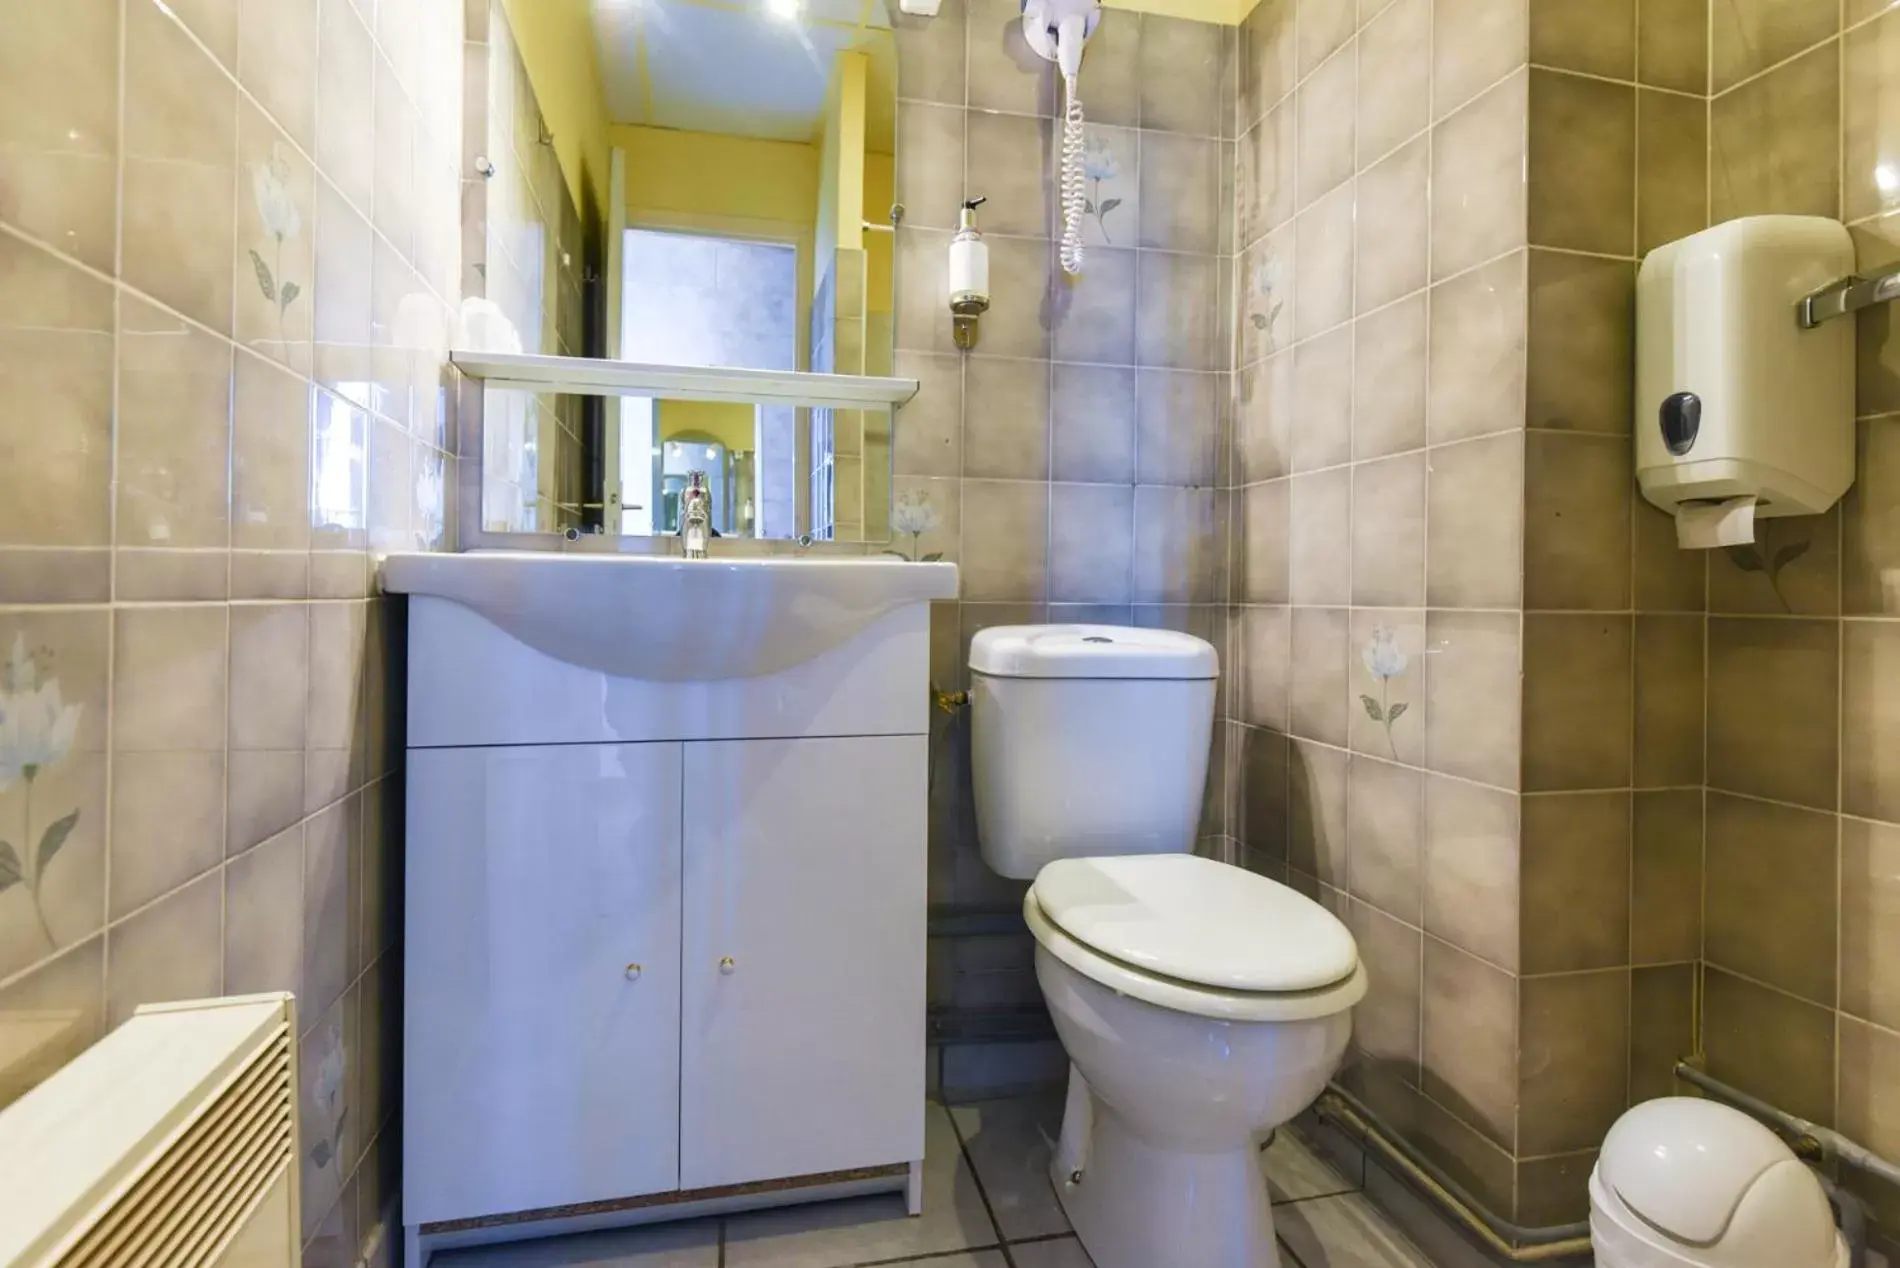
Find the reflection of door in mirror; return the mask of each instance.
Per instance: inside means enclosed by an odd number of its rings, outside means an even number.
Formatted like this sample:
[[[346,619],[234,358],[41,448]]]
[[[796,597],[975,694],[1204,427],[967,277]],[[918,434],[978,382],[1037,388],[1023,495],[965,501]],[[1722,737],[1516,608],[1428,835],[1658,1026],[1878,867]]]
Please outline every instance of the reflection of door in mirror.
[[[631,228],[625,235],[621,358],[635,362],[785,370],[797,368],[797,253],[794,244]],[[715,531],[724,536],[793,537],[796,533],[790,459],[796,410],[751,404],[628,397],[620,401],[621,532],[638,535],[677,532],[677,494],[694,470],[705,472],[712,495]],[[780,480],[787,488],[755,488],[755,471]]]

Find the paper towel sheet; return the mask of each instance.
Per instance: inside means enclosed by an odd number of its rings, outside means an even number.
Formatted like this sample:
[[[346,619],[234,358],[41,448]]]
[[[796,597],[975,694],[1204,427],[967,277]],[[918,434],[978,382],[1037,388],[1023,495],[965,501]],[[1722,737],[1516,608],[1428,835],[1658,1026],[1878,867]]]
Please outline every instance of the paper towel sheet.
[[[1757,498],[1748,496],[1709,503],[1685,503],[1678,506],[1676,513],[1678,544],[1681,549],[1706,549],[1754,543]]]

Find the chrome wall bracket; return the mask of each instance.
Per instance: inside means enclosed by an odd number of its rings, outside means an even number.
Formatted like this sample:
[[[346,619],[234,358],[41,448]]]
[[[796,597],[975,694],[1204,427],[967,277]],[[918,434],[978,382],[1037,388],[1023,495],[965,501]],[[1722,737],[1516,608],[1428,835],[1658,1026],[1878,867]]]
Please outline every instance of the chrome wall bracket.
[[[1868,276],[1850,276],[1808,295],[1797,303],[1797,319],[1802,329],[1813,329],[1825,321],[1847,315],[1867,307],[1900,299],[1900,264]]]

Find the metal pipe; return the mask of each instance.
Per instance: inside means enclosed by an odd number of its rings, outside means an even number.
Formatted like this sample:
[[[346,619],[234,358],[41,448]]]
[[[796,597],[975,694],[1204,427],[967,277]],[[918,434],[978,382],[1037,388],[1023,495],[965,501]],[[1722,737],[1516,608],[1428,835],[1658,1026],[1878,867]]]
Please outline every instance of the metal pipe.
[[[1318,1104],[1319,1113],[1348,1129],[1393,1164],[1410,1183],[1482,1241],[1489,1250],[1517,1263],[1535,1263],[1591,1253],[1588,1223],[1576,1223],[1539,1228],[1519,1225],[1496,1215],[1433,1162],[1421,1154],[1352,1093],[1332,1082]]]
[[[1867,1206],[1855,1195],[1846,1191],[1826,1176],[1816,1173],[1816,1178],[1826,1193],[1837,1215],[1836,1222],[1849,1253],[1848,1268],[1866,1268],[1868,1248]]]
[[[1793,1115],[1707,1074],[1686,1060],[1677,1062],[1674,1071],[1676,1077],[1709,1093],[1714,1097],[1773,1125],[1794,1138],[1797,1144],[1810,1141],[1822,1159],[1834,1159],[1900,1187],[1900,1165],[1873,1153],[1859,1144],[1831,1129]]]

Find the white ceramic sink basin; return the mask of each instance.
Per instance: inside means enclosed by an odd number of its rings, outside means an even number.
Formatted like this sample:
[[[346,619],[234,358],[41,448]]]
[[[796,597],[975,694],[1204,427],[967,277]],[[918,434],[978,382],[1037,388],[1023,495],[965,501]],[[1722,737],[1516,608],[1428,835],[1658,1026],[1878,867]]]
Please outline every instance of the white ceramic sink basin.
[[[885,614],[903,605],[954,597],[957,583],[954,563],[912,563],[893,558],[759,558],[693,560],[664,556],[481,551],[461,553],[398,553],[386,557],[381,571],[385,591],[447,598],[468,608],[547,656],[614,676],[663,681],[697,681],[768,675],[807,661],[850,639]]]

